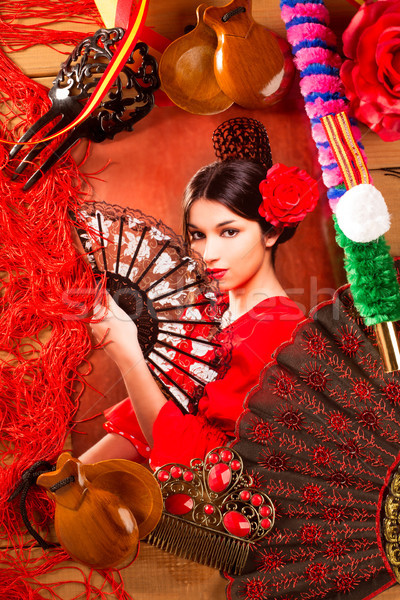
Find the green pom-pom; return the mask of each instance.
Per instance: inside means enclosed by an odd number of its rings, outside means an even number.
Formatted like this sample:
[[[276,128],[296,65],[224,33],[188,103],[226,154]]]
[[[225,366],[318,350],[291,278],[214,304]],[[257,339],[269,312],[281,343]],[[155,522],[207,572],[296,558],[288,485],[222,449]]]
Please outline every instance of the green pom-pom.
[[[397,275],[393,260],[389,252],[389,247],[384,238],[380,237],[376,241],[364,243],[354,242],[345,236],[339,227],[335,215],[334,218],[337,244],[345,251],[345,266],[355,305],[368,326],[387,321],[400,321],[400,289],[397,279]]]

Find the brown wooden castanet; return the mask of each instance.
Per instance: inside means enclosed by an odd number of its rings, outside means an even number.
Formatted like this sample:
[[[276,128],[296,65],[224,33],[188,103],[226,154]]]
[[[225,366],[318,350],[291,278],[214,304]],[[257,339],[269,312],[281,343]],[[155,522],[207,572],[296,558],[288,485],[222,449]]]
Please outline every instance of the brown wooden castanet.
[[[58,459],[55,471],[40,475],[37,480],[37,484],[45,488],[50,496],[55,502],[55,530],[58,541],[71,557],[91,567],[103,569],[121,566],[134,557],[137,552],[139,539],[145,537],[156,525],[161,517],[162,507],[161,491],[153,475],[144,467],[130,461],[116,459],[100,462],[93,465],[84,465],[67,453],[63,453]]]
[[[159,67],[159,72],[163,89],[174,103],[181,108],[191,113],[205,115],[217,114],[227,109],[233,104],[233,100],[227,97],[218,85],[214,72],[214,56],[218,41],[215,32],[204,24],[203,17],[206,5],[202,4],[197,7],[197,25],[193,30],[171,43],[162,55]]]
[[[264,108],[279,101],[286,92],[292,80],[294,73],[293,61],[288,53],[284,54],[283,49],[287,47],[287,42],[263,26],[254,21],[251,15],[251,0],[235,0],[222,7],[208,7],[204,14],[204,22],[217,33],[218,43],[214,59],[214,68],[217,81],[224,93],[242,107],[251,109]]]

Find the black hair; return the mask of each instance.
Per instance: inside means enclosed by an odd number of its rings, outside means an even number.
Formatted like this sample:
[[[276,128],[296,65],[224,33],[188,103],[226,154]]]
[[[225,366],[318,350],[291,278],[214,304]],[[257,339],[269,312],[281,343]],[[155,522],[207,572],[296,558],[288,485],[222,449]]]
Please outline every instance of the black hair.
[[[183,230],[185,241],[189,242],[188,223],[190,208],[196,200],[203,198],[221,203],[236,214],[248,220],[258,222],[263,234],[274,231],[274,227],[269,223],[258,213],[262,198],[259,188],[261,181],[266,178],[266,168],[259,163],[241,159],[232,159],[212,163],[200,169],[192,178],[186,188],[183,199]],[[286,227],[273,247],[273,258],[276,250],[277,244],[285,242],[293,236],[296,227]]]

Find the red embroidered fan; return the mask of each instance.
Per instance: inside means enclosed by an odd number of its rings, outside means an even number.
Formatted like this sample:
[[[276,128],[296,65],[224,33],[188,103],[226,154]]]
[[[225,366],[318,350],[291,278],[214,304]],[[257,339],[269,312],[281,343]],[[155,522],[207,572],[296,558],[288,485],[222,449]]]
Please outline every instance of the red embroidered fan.
[[[252,557],[253,563],[249,573],[231,581],[228,597],[237,600],[309,600],[313,598],[338,600],[348,596],[352,600],[369,598],[387,587],[400,580],[398,555],[399,551],[400,477],[397,472],[400,455],[400,373],[385,373],[378,351],[373,328],[367,328],[354,308],[349,288],[345,286],[337,292],[334,299],[316,308],[311,318],[299,325],[292,341],[280,349],[274,362],[264,370],[259,386],[250,395],[246,412],[241,417],[235,449],[243,459],[244,466],[271,498],[276,510],[275,526],[271,534],[265,538]]]
[[[83,206],[77,218],[85,220],[85,229],[77,227],[79,238],[95,273],[105,273],[107,289],[118,303],[137,324],[139,342],[149,366],[164,392],[184,411],[194,412],[204,385],[216,378],[220,372],[221,344],[216,338],[222,313],[227,306],[217,301],[217,288],[211,285],[199,261],[190,256],[183,240],[162,223],[133,209],[109,205],[105,203],[94,203]]]

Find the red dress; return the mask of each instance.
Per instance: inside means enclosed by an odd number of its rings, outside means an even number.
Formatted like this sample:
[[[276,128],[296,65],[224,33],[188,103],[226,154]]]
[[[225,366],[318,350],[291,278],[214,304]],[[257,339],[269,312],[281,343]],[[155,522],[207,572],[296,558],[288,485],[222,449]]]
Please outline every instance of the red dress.
[[[208,451],[218,446],[225,445],[234,437],[236,421],[242,412],[245,399],[251,388],[258,382],[261,369],[269,362],[275,349],[283,342],[289,340],[295,327],[304,317],[298,306],[287,297],[272,297],[261,302],[239,318],[224,330],[229,334],[230,348],[230,364],[225,376],[206,385],[196,414],[184,414],[172,401],[168,401],[162,408],[153,426],[154,447],[150,450],[139,426],[129,397],[105,412],[108,421],[104,428],[109,432],[118,433],[131,441],[143,458],[148,458],[153,469],[170,462],[189,464],[192,458],[204,458]]]

